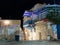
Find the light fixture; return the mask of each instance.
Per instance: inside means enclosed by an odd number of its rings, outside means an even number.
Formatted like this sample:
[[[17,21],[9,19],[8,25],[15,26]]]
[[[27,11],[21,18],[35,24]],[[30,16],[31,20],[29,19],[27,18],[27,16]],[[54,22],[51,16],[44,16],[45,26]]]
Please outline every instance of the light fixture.
[[[9,25],[10,24],[10,20],[5,20],[3,21],[4,25]]]

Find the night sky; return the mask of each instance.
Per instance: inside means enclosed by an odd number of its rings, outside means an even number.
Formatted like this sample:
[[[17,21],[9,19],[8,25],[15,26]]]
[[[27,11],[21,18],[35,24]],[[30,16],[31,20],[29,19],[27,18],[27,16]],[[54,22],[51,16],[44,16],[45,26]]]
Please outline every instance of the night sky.
[[[45,3],[49,4],[47,3],[53,4],[54,3],[53,0],[9,0],[11,1],[7,0],[1,0],[0,3],[0,17],[2,17],[4,19],[9,19],[7,18],[12,19],[21,19],[23,14],[25,10],[29,10],[30,9],[37,3]],[[60,1],[58,0],[56,0],[55,3],[60,4]],[[2,16],[3,15],[5,16]]]

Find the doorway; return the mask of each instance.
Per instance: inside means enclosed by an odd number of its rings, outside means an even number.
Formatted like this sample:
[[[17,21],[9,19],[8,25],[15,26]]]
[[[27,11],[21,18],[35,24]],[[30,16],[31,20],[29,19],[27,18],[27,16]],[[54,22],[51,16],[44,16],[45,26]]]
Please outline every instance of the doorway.
[[[39,40],[41,40],[41,32],[39,32]]]

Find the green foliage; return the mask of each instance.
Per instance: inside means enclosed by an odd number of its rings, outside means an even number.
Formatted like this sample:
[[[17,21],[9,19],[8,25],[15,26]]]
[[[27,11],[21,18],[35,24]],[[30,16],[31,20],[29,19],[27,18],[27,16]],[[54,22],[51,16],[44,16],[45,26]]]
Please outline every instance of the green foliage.
[[[54,23],[59,24],[60,24],[60,12],[56,11],[58,10],[53,10],[53,11],[48,13],[46,17],[46,18]],[[51,10],[52,10],[52,9],[51,8]]]

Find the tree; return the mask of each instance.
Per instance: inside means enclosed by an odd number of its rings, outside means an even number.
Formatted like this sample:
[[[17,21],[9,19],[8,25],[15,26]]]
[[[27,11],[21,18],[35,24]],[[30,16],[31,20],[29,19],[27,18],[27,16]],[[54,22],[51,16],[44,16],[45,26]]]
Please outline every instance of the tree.
[[[46,18],[56,24],[60,24],[60,12],[56,9],[58,8],[49,8],[48,10],[49,12],[46,17]]]

